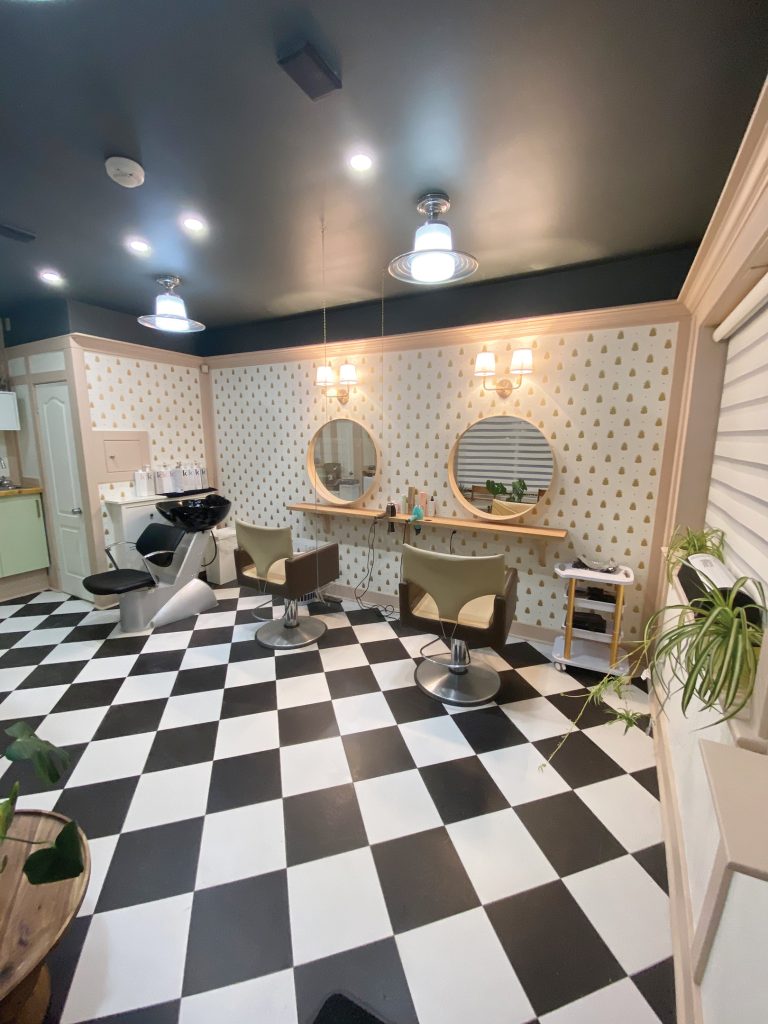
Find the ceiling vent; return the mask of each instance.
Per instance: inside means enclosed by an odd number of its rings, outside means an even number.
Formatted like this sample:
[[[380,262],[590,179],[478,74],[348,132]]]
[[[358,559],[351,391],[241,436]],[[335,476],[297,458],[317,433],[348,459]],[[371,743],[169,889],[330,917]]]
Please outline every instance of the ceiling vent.
[[[314,47],[306,41],[302,46],[284,57],[278,59],[278,63],[307,96],[314,101],[331,92],[342,88],[342,82],[340,77]]]

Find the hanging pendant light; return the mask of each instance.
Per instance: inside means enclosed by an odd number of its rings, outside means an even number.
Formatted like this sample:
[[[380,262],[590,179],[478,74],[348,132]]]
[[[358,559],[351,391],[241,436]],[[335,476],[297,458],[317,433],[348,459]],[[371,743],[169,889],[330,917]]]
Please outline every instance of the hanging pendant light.
[[[448,195],[442,192],[434,192],[423,195],[417,205],[417,210],[427,218],[425,223],[416,230],[413,250],[403,254],[390,261],[388,268],[390,274],[397,279],[411,284],[435,284],[461,280],[472,275],[478,268],[478,261],[470,254],[452,249],[452,236],[450,227],[438,218],[450,209],[450,201]]]
[[[187,317],[186,307],[182,298],[174,293],[174,289],[181,283],[178,276],[168,275],[156,280],[166,290],[155,298],[155,314],[138,317],[138,322],[148,328],[171,333],[190,333],[205,330],[205,325]]]

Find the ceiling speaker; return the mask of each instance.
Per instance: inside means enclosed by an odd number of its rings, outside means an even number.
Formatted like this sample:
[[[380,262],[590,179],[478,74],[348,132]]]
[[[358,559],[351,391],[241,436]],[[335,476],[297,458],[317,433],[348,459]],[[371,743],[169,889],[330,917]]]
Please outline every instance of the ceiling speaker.
[[[314,47],[306,41],[300,48],[283,57],[278,59],[278,63],[310,99],[316,100],[333,91],[342,88],[342,82],[340,77]]]

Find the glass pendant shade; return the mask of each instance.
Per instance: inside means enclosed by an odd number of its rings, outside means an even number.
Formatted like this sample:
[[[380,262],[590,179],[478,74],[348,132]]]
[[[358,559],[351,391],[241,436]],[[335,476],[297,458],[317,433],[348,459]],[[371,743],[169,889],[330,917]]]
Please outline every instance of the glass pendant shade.
[[[316,377],[315,382],[316,386],[325,388],[334,384],[334,375],[331,366],[327,365],[319,365],[316,370]]]
[[[495,354],[484,350],[476,355],[474,375],[480,377],[493,377],[496,371],[495,362]]]
[[[348,387],[357,385],[358,381],[356,368],[354,364],[350,363],[345,363],[341,365],[339,372],[339,385]]]
[[[423,195],[417,205],[417,210],[428,218],[416,231],[413,250],[396,257],[388,265],[388,272],[398,280],[413,284],[436,284],[464,279],[474,273],[478,266],[477,260],[467,253],[454,249],[450,226],[437,218],[451,207],[446,193],[436,192]]]
[[[512,352],[511,373],[515,375],[527,375],[533,372],[532,349],[519,349]]]
[[[178,277],[161,278],[158,283],[162,284],[167,290],[157,295],[155,302],[155,314],[138,317],[138,322],[144,326],[157,330],[170,333],[189,333],[201,331],[206,328],[203,324],[188,318],[185,303],[181,297],[172,292],[179,282]]]
[[[455,265],[452,253],[452,234],[448,225],[434,220],[423,225],[416,230],[414,242],[414,257],[411,263],[411,272],[414,280],[424,283],[435,283],[448,280],[452,277]]]
[[[187,318],[185,302],[177,295],[163,293],[157,296],[155,306],[156,327],[160,330],[181,333],[185,331]]]

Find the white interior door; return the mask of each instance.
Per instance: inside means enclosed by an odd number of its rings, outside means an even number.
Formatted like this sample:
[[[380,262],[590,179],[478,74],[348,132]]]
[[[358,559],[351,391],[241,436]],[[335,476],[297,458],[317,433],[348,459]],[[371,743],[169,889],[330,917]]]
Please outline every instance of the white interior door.
[[[46,528],[54,534],[59,584],[65,593],[92,600],[82,585],[82,579],[90,573],[79,473],[76,455],[68,385],[63,382],[40,384],[35,386],[44,471],[44,487],[49,515]]]

